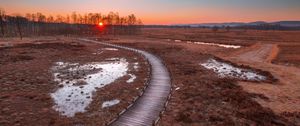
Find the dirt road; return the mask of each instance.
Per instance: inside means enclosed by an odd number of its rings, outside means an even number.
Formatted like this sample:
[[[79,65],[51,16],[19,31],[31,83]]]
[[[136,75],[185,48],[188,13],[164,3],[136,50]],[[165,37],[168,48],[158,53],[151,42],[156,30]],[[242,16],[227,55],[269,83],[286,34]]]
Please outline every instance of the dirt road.
[[[233,56],[240,60],[248,62],[263,62],[270,61],[270,58],[268,57],[273,57],[277,55],[278,51],[278,50],[275,49],[278,48],[276,44],[256,44],[254,45],[249,47],[241,51],[241,54],[236,55],[238,56]]]
[[[296,67],[279,65],[273,64],[270,62],[276,57],[278,52],[278,48],[276,44],[256,44],[252,46],[239,51],[238,50],[239,55],[232,55],[226,58],[234,62],[247,65],[267,71],[271,72],[279,81],[275,84],[263,83],[258,84],[249,82],[238,82],[241,87],[248,92],[253,93],[262,94],[268,98],[268,100],[265,100],[257,98],[255,100],[263,106],[272,109],[276,113],[282,115],[288,115],[294,117],[298,115],[300,108],[299,103],[300,105],[300,69]]]

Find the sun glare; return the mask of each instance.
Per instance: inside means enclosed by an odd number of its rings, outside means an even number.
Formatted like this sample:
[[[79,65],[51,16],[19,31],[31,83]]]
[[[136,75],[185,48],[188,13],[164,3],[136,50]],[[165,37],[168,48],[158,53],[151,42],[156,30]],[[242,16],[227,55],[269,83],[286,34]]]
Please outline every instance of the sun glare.
[[[105,25],[101,22],[100,21],[98,25],[100,26],[102,26]]]

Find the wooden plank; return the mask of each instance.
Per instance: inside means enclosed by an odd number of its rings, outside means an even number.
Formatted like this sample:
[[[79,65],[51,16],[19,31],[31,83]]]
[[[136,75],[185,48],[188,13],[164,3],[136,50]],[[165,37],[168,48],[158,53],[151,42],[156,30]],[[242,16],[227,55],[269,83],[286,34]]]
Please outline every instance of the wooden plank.
[[[144,51],[119,45],[111,44],[92,40],[86,39],[80,39],[80,40],[92,42],[123,49],[134,51],[141,54],[148,60],[150,65],[151,65],[151,76],[150,81],[148,86],[145,90],[142,96],[138,98],[136,102],[115,121],[110,125],[117,126],[142,126],[140,125],[147,126],[151,126],[155,120],[157,120],[159,117],[160,112],[164,110],[164,106],[168,98],[168,96],[171,90],[171,81],[168,70],[167,69],[159,58],[154,55]]]

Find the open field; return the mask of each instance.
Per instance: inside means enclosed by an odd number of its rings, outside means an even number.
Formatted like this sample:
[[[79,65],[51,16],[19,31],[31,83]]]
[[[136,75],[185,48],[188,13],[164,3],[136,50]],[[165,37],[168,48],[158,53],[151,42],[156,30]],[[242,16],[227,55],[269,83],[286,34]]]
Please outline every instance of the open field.
[[[144,29],[143,30],[143,35],[147,37],[154,38],[169,39],[190,40],[198,41],[211,42],[216,42],[234,44],[244,43],[246,45],[252,44],[256,42],[283,43],[281,42],[288,43],[298,43],[300,39],[299,35],[300,31],[281,31],[265,30],[267,31],[259,30],[250,30],[236,29],[232,29],[229,31],[227,31],[223,29],[218,30],[217,32],[213,32],[212,29],[192,28],[146,28]]]
[[[267,44],[273,44],[278,45],[279,51],[278,55],[274,56],[273,62],[284,65],[290,65],[299,66],[300,62],[299,59],[300,51],[299,53],[300,39],[300,31],[273,31],[249,30],[233,29],[229,31],[222,29],[214,33],[211,29],[202,29],[196,28],[192,29],[184,28],[164,28],[160,29],[152,28],[147,28],[143,30],[142,36],[144,37],[162,39],[169,39],[170,41],[181,40],[182,42],[187,41],[201,42],[216,43],[234,45],[246,46],[250,46],[258,43]]]
[[[300,82],[300,51],[300,40],[299,31],[275,31],[237,30],[233,29],[229,32],[221,30],[215,33],[208,29],[158,29],[148,28],[143,30],[142,34],[135,36],[104,36],[89,38],[90,39],[144,50],[161,58],[167,68],[172,79],[172,92],[165,111],[160,117],[159,125],[268,125],[300,125]],[[1,106],[0,125],[7,125],[17,124],[22,125],[73,125],[80,124],[91,125],[102,125],[116,118],[116,115],[130,104],[133,98],[139,94],[140,89],[144,88],[144,83],[147,78],[149,66],[141,56],[135,53],[120,49],[116,49],[97,44],[81,41],[75,38],[59,37],[50,37],[46,40],[41,38],[34,40],[27,38],[23,41],[9,39],[1,40],[1,44],[7,47],[0,47],[0,75],[1,91]],[[68,117],[53,107],[59,105],[51,95],[68,84],[62,84],[54,79],[69,80],[63,76],[54,77],[54,73],[66,74],[66,69],[75,68],[71,63],[78,63],[79,67],[92,62],[119,62],[115,65],[122,63],[119,58],[124,58],[128,64],[127,74],[118,78],[106,86],[96,89],[90,104],[85,108],[85,112],[79,112],[73,117]],[[103,102],[110,101],[117,99],[121,102],[108,108],[101,108]],[[131,84],[126,83],[132,77],[128,74],[138,76]],[[66,68],[54,69],[66,63],[70,64]],[[97,68],[86,73],[91,74],[97,73]],[[140,69],[135,70],[134,65],[137,61]],[[21,44],[25,42],[30,44]]]
[[[299,45],[294,45],[282,44],[284,45],[279,45],[279,53],[275,60],[272,61],[275,63],[276,63],[284,65],[293,65],[297,67],[300,67],[300,61],[299,57],[300,53],[300,49],[299,51],[300,45],[298,44]]]
[[[131,47],[142,48],[163,57],[172,74],[174,90],[179,89],[172,96],[170,103],[165,115],[162,118],[162,125],[179,124],[201,124],[205,125],[232,124],[241,124],[280,125],[282,124],[289,125],[298,125],[299,115],[299,91],[300,73],[297,59],[300,55],[297,51],[292,51],[288,49],[284,50],[281,45],[290,45],[291,49],[295,50],[299,44],[299,39],[297,35],[300,32],[294,31],[248,31],[245,33],[254,36],[264,36],[264,38],[250,41],[247,37],[233,36],[229,36],[221,38],[217,41],[212,38],[183,39],[186,33],[181,31],[188,31],[187,29],[161,30],[154,30],[150,32],[147,28],[141,38],[130,38],[126,37],[120,39],[119,44],[130,43],[126,45]],[[218,78],[212,78],[212,76],[202,72],[197,67],[201,61],[203,62],[213,55],[240,65],[245,65],[257,69],[270,72],[278,81],[272,82],[258,82],[242,81],[222,79],[220,81],[227,81],[226,86],[229,83],[236,86],[239,91],[240,95],[230,87],[230,91],[223,89],[219,87],[215,88],[210,84],[209,80],[213,80],[214,84],[218,82],[217,86],[221,86]],[[224,44],[242,45],[242,48],[235,49],[231,48],[224,48],[216,46],[194,44],[193,41],[208,42],[212,42]],[[231,94],[228,92],[235,92],[234,95],[229,96],[229,101],[234,103],[229,103],[231,107],[215,109],[224,105],[222,103],[218,104],[217,101],[211,99],[226,99],[226,94]],[[278,59],[285,59],[290,64],[282,64],[282,62],[277,62]],[[214,94],[207,93],[209,88],[216,89],[220,89],[220,91],[210,91]],[[238,38],[239,42],[228,43],[233,39]],[[182,117],[185,121],[178,119],[181,113],[185,113]],[[185,77],[180,77],[179,73],[183,74],[187,71]],[[190,36],[197,36],[197,32],[187,35]],[[286,56],[294,53],[293,59]],[[213,87],[204,88],[205,83]],[[216,33],[224,36],[230,33]],[[214,35],[215,33],[207,31],[207,34]],[[206,99],[213,101],[207,101],[203,100],[202,96]],[[215,110],[218,114],[211,115]],[[277,36],[278,39],[273,39],[272,36]],[[207,113],[198,114],[205,110]],[[217,120],[209,120],[210,118],[214,119],[214,115]],[[181,57],[185,63],[181,64]],[[223,93],[221,95],[213,96],[219,94],[215,92]],[[190,102],[183,100],[190,98]],[[165,35],[163,38],[156,35]],[[201,107],[195,107],[197,103]],[[241,97],[240,100],[234,97]],[[212,106],[212,111],[208,109]],[[200,99],[195,98],[199,95]],[[210,76],[205,78],[201,76]],[[215,101],[217,105],[213,106]],[[208,105],[203,108],[202,105]],[[251,102],[247,101],[248,97]],[[203,111],[198,109],[204,108]],[[224,93],[221,91],[229,91]],[[229,118],[226,116],[234,116]],[[187,95],[184,97],[180,95]],[[180,69],[175,72],[176,69]],[[263,35],[268,34],[268,36]]]

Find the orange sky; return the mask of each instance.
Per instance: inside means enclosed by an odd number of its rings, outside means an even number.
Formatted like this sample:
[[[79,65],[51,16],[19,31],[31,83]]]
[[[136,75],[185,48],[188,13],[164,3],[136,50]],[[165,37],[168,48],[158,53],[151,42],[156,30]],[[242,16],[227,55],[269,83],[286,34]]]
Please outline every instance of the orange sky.
[[[88,0],[84,1],[80,0],[7,0],[1,0],[0,7],[5,9],[10,15],[15,13],[22,14],[36,12],[40,12],[53,15],[61,14],[62,15],[69,14],[75,11],[82,14],[90,12],[96,12],[107,13],[110,11],[119,12],[121,16],[127,15],[132,13],[136,14],[140,18],[141,18],[144,24],[174,24],[197,23],[224,22],[241,22],[264,21],[294,20],[300,20],[300,0],[185,0],[187,1],[179,0],[103,0]]]

